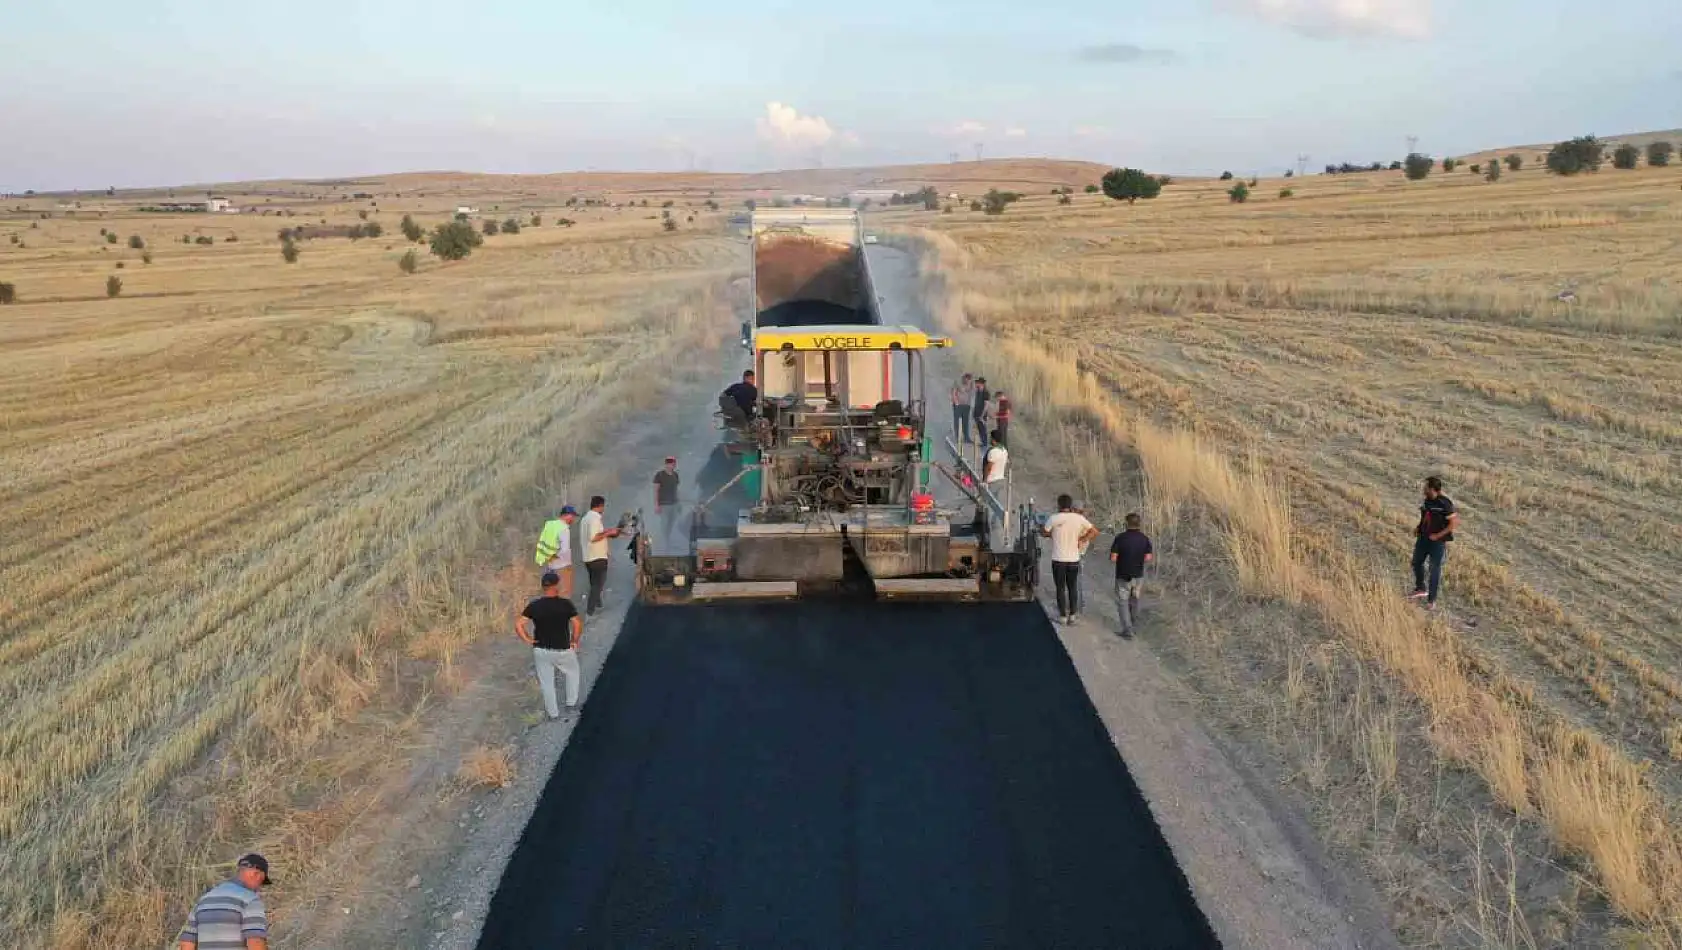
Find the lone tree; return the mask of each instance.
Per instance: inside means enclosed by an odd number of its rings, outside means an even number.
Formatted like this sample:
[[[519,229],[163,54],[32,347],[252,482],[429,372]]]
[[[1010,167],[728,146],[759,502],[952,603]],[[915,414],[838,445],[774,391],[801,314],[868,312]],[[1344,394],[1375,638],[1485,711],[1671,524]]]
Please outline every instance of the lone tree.
[[[143,239],[139,234],[129,236],[128,245],[131,249],[139,250],[145,248],[145,243]]]
[[[1102,189],[1097,185],[1089,184],[1085,186],[1084,191],[1087,194],[1096,194]]]
[[[1419,153],[1410,153],[1404,161],[1404,171],[1408,180],[1423,180],[1430,174],[1434,166],[1434,162],[1430,156]]]
[[[1233,173],[1229,171],[1223,171],[1219,177],[1219,180],[1224,181],[1231,181],[1234,177]]]
[[[296,244],[289,236],[283,239],[281,246],[281,251],[284,261],[289,264],[297,263],[299,252]]]
[[[1444,157],[1441,162],[1442,166],[1444,172],[1451,172],[1457,167],[1457,163],[1455,159],[1448,157]]]
[[[114,244],[118,243],[119,237],[113,232],[107,232],[105,236],[108,244]]]
[[[529,220],[530,227],[540,227],[542,224],[542,214],[532,214]]]
[[[1514,153],[1508,155],[1504,160],[1508,169],[1516,172],[1522,168],[1524,160],[1520,154]]]
[[[1616,169],[1631,170],[1637,167],[1641,151],[1636,146],[1627,143],[1619,146],[1613,151],[1613,164]]]
[[[466,222],[453,221],[436,227],[430,243],[432,253],[444,260],[457,261],[468,257],[474,249],[483,243],[482,237]]]
[[[121,279],[114,275],[107,277],[106,286],[106,293],[109,298],[115,298],[121,294],[123,283]]]
[[[1549,171],[1562,175],[1573,175],[1586,171],[1597,172],[1603,160],[1604,144],[1593,135],[1580,137],[1553,145],[1546,158],[1546,166]]]
[[[1114,200],[1125,200],[1131,205],[1141,198],[1149,200],[1158,197],[1164,184],[1159,178],[1148,175],[1138,168],[1113,169],[1102,177],[1102,189],[1104,194]]]
[[[422,240],[425,232],[413,219],[411,215],[405,214],[400,223],[400,228],[406,240],[413,242],[418,242]]]
[[[14,303],[16,299],[16,290],[15,285],[9,282],[0,282],[0,305],[9,305]]]
[[[414,274],[418,267],[418,257],[414,249],[410,248],[399,260],[398,265],[403,273],[408,274]]]
[[[1243,203],[1247,201],[1250,194],[1250,188],[1245,182],[1239,181],[1227,192],[1231,203]]]
[[[483,222],[482,229],[484,235],[489,236],[493,236],[499,234],[499,224],[493,219],[488,219]]]
[[[1502,166],[1500,161],[1493,161],[1488,162],[1484,170],[1484,177],[1487,182],[1495,182],[1500,179],[1502,172]]]
[[[521,225],[517,218],[513,217],[509,217],[502,222],[501,229],[503,233],[512,234],[518,234],[521,230]]]
[[[1289,199],[1294,197],[1294,190],[1287,187],[1280,190],[1278,197],[1281,199]]]
[[[1668,166],[1675,151],[1674,145],[1668,141],[1658,141],[1649,144],[1646,149],[1646,155],[1649,166],[1656,167],[1663,167]]]
[[[371,221],[362,226],[364,236],[371,239],[383,236],[383,227],[378,221]]]

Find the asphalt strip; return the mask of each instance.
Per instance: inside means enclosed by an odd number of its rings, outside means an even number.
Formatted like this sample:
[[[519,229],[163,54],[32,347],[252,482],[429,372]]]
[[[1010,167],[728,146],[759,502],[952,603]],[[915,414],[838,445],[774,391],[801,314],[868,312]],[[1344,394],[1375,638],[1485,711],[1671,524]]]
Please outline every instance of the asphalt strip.
[[[1220,946],[1048,619],[1038,605],[806,604],[633,608],[503,875],[477,945],[483,949],[701,947],[745,948],[1203,948]]]

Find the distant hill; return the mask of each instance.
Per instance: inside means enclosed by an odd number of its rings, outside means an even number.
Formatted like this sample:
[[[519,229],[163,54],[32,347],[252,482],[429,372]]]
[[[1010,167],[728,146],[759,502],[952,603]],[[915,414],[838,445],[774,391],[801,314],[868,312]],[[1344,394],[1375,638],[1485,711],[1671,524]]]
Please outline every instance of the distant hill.
[[[1514,153],[1522,155],[1527,165],[1542,163],[1554,143],[1522,145],[1488,149],[1456,157],[1462,162],[1483,162],[1493,158],[1501,158]],[[1664,130],[1608,136],[1602,136],[1601,140],[1606,143],[1608,158],[1612,149],[1626,143],[1642,147],[1654,141],[1672,141],[1682,150],[1682,129]]]
[[[1085,161],[1007,158],[952,163],[794,170],[752,173],[666,172],[573,172],[537,175],[509,175],[456,172],[420,172],[318,181],[271,181],[217,184],[215,190],[241,194],[322,189],[445,193],[468,198],[479,195],[579,193],[641,195],[715,192],[721,195],[769,198],[785,194],[839,195],[854,190],[910,191],[926,186],[975,195],[992,188],[1039,194],[1064,185],[1078,189],[1097,182],[1110,167]]]

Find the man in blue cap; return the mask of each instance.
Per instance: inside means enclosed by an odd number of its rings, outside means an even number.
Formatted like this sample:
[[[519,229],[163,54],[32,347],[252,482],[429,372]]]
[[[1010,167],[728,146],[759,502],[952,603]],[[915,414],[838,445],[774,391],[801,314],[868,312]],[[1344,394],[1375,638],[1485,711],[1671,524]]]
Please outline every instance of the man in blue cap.
[[[573,505],[563,505],[558,516],[545,522],[536,547],[535,559],[540,568],[558,576],[560,583],[560,593],[562,597],[570,597],[573,589],[573,560],[570,527],[579,517]]]

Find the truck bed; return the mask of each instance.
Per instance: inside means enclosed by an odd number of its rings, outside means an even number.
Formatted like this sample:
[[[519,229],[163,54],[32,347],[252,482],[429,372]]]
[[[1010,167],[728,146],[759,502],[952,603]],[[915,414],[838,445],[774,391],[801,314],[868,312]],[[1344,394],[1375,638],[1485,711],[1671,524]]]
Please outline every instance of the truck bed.
[[[493,899],[479,947],[916,947],[1205,948],[1219,946],[1042,609],[1034,605],[798,605],[634,608]]]

